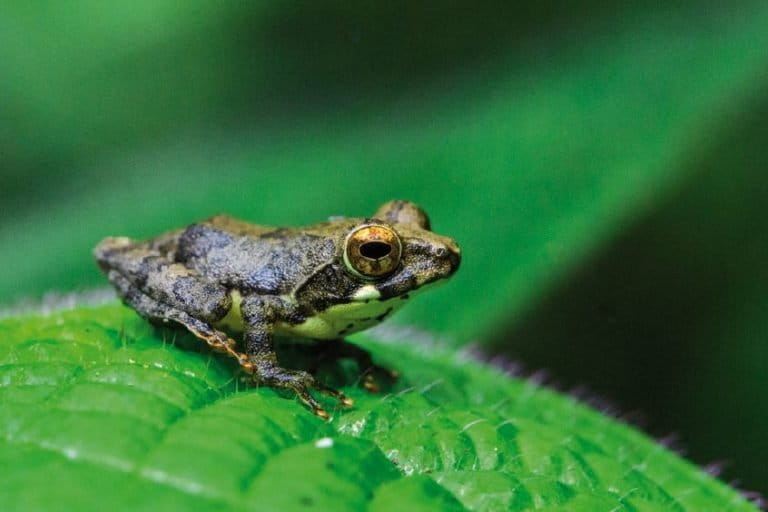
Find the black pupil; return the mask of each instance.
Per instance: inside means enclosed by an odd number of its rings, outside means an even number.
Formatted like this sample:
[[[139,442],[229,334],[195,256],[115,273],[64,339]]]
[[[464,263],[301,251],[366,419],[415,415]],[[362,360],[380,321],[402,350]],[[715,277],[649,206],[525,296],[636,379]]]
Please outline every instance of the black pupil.
[[[374,241],[372,242],[366,242],[360,246],[360,254],[367,258],[374,259],[378,259],[382,258],[386,256],[390,253],[392,249],[390,245],[384,242]]]

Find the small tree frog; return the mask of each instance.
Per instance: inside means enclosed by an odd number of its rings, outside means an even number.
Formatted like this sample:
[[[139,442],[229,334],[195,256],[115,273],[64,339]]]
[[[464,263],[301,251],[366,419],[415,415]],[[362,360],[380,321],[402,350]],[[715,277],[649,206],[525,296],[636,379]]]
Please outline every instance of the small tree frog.
[[[251,224],[222,214],[142,242],[123,237],[109,237],[100,242],[94,250],[96,260],[123,301],[149,320],[179,324],[213,347],[228,353],[259,382],[277,388],[290,388],[316,415],[327,418],[328,414],[310,392],[311,388],[336,398],[345,406],[353,402],[340,392],[321,384],[308,372],[283,368],[278,362],[272,337],[290,336],[316,340],[333,340],[346,347],[345,355],[355,358],[366,374],[365,385],[372,391],[377,387],[370,370],[376,368],[367,352],[342,340],[344,336],[372,326],[384,320],[420,290],[453,274],[460,265],[460,249],[453,239],[433,233],[426,213],[412,202],[397,200],[384,203],[371,218],[333,218],[327,222],[299,228],[277,228]],[[226,333],[243,333],[239,343]]]

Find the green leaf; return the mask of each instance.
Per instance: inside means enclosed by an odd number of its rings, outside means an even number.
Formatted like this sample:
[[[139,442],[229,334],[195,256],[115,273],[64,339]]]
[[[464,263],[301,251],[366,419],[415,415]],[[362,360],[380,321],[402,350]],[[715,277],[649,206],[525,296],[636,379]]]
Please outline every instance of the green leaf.
[[[628,426],[530,382],[510,378],[459,353],[446,352],[413,338],[388,343],[360,338],[380,362],[398,369],[404,377],[384,395],[370,395],[354,385],[358,373],[347,364],[329,363],[320,373],[357,400],[352,410],[335,410],[328,424],[310,414],[294,399],[270,389],[248,386],[237,376],[235,362],[211,353],[192,337],[154,328],[121,305],[36,316],[13,318],[0,322],[0,463],[4,470],[0,485],[0,509],[6,512],[34,510],[344,510],[556,510],[677,511],[756,510],[736,492]],[[299,349],[285,356],[295,361],[302,355]]]

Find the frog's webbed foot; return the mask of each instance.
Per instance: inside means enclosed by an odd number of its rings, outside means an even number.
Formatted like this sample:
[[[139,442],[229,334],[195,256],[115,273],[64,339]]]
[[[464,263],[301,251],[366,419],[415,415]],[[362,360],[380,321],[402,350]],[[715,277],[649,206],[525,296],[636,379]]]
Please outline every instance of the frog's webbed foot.
[[[293,390],[299,399],[316,415],[324,419],[329,419],[330,415],[312,395],[309,390],[314,390],[337,399],[341,405],[348,407],[354,404],[353,400],[341,392],[325,385],[316,380],[314,376],[304,371],[286,369],[276,365],[271,361],[260,360],[257,358],[252,361],[254,378],[259,382],[274,388],[283,388]]]
[[[372,393],[378,393],[381,389],[383,385],[390,385],[396,381],[399,377],[399,373],[395,370],[374,363],[370,353],[364,349],[343,339],[338,339],[323,343],[324,350],[319,357],[319,359],[332,359],[348,358],[355,361],[361,373],[360,383],[367,390]]]
[[[237,350],[236,341],[224,333],[213,328],[207,324],[191,317],[180,311],[180,318],[173,319],[184,327],[198,338],[204,341],[215,351],[224,353],[235,359],[244,370],[249,373],[253,373],[254,369],[252,364],[246,354]]]

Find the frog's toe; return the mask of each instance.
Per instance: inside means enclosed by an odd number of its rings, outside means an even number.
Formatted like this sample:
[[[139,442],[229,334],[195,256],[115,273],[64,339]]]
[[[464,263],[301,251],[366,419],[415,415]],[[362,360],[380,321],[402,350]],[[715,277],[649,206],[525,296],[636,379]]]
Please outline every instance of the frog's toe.
[[[372,365],[363,372],[361,384],[368,391],[372,393],[376,393],[380,392],[383,385],[387,386],[392,384],[399,379],[400,373],[394,370],[377,365]]]
[[[313,408],[312,410],[315,415],[327,421],[331,418],[330,417],[329,413],[325,410],[321,408]]]
[[[293,388],[297,396],[315,415],[327,420],[331,417],[329,414],[310,393],[306,387],[300,385]]]
[[[320,383],[316,382],[315,387],[318,391],[322,393],[335,398],[339,401],[342,406],[349,407],[354,405],[354,400],[350,398],[340,391]]]
[[[371,373],[369,372],[364,375],[363,380],[363,387],[368,391],[372,393],[377,393],[380,391],[380,387]]]
[[[255,380],[259,381],[276,388],[286,388],[292,390],[303,404],[304,403],[315,415],[327,420],[330,418],[329,414],[311,393],[310,390],[314,390],[337,399],[342,406],[351,406],[354,402],[343,393],[337,390],[319,382],[310,374],[304,371],[296,370],[276,369],[272,368],[268,370],[269,377],[264,379],[264,372],[262,367],[262,375],[257,371],[254,375]]]

